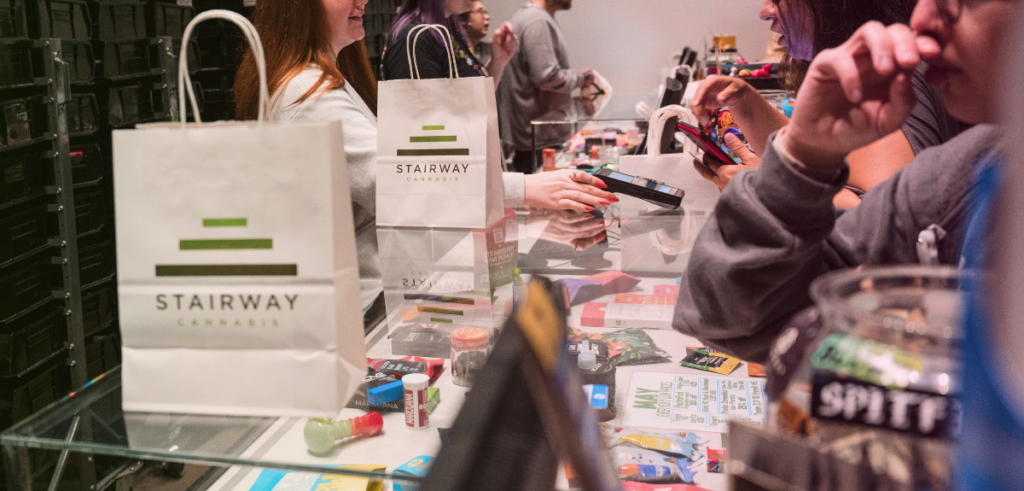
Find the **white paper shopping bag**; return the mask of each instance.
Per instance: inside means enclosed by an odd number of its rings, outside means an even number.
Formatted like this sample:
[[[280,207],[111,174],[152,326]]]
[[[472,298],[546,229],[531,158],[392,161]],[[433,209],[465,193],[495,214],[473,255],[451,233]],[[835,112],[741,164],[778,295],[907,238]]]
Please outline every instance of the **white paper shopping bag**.
[[[242,27],[256,54],[261,86],[259,122],[149,124],[113,133],[119,301],[123,346],[123,403],[126,411],[332,417],[340,411],[366,372],[354,228],[340,121],[270,124],[265,70],[259,36],[244,17],[226,11],[208,11],[197,16],[185,30],[183,47],[196,24],[207,18],[227,18]],[[186,68],[179,69],[179,87],[190,87]],[[180,96],[181,115],[185,112],[185,93]]]
[[[417,27],[410,34],[410,71],[415,79],[386,81],[378,83],[378,101],[377,226],[484,228],[502,218],[504,205],[501,171],[501,155],[493,80],[488,77],[459,78],[449,37],[447,45],[451,78],[420,80],[415,63],[415,42],[419,35],[432,35],[432,30],[449,36],[444,26]]]
[[[693,166],[693,157],[698,151],[695,145],[689,141],[684,142],[686,152],[674,154],[660,154],[660,144],[666,121],[675,116],[688,123],[697,124],[697,120],[689,110],[677,105],[669,105],[655,111],[651,117],[647,138],[648,155],[623,156],[619,157],[619,170],[624,173],[659,181],[684,191],[682,208],[689,211],[702,210],[710,213],[721,194],[717,186],[700,175]],[[622,207],[628,209],[655,210],[657,206],[636,198],[622,196]]]

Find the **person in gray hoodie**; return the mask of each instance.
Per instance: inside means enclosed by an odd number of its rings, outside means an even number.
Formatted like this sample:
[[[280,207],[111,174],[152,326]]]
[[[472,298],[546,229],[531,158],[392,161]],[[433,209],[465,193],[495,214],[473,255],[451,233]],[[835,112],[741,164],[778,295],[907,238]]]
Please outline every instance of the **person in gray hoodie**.
[[[724,191],[711,218],[700,233],[681,285],[672,327],[707,344],[751,361],[764,361],[771,342],[792,315],[810,305],[809,284],[827,271],[863,265],[904,264],[958,264],[975,165],[993,152],[1000,133],[994,126],[999,104],[994,88],[1000,68],[991,62],[991,53],[997,52],[1017,0],[919,0],[909,26],[867,22],[842,46],[821,52],[812,63],[800,89],[791,123],[769,137],[760,168],[738,172]],[[961,121],[979,124],[942,145],[921,152],[913,162],[865,194],[859,207],[845,211],[834,208],[831,200],[845,186],[849,172],[846,155],[897,130],[905,121],[916,101],[910,82],[915,67],[923,58],[927,63],[926,81],[940,88],[948,112]]]

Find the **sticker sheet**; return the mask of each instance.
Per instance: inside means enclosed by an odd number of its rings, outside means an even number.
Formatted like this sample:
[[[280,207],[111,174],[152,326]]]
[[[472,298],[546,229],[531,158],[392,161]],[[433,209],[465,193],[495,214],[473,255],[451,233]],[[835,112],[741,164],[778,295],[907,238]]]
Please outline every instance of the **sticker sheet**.
[[[766,415],[766,400],[764,394],[764,381],[755,379],[716,377],[693,374],[635,372],[632,378],[626,401],[623,425],[650,428],[681,429],[727,432],[727,420],[738,419],[755,424],[764,424]]]

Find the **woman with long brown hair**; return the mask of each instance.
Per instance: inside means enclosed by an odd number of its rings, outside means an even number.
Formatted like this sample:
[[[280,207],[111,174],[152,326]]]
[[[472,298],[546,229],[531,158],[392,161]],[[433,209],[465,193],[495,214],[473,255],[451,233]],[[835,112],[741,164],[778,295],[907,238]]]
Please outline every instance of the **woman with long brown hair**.
[[[269,90],[272,96],[272,117],[275,121],[310,120],[342,120],[360,268],[362,306],[365,313],[371,308],[383,290],[377,248],[375,223],[376,129],[376,85],[365,50],[362,17],[367,0],[274,0],[258,2],[252,19],[264,45]],[[254,57],[249,52],[243,60],[235,80],[235,97],[238,119],[256,119],[258,103],[258,80]]]

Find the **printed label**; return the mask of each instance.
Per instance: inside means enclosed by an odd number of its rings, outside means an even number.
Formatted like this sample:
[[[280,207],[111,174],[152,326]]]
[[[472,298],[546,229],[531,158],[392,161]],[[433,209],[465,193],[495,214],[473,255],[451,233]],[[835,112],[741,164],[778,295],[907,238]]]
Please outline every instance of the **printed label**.
[[[956,400],[950,396],[911,390],[896,390],[847,378],[841,379],[833,374],[819,371],[813,376],[812,415],[817,418],[879,428],[931,437],[954,438],[959,430],[960,409]]]

